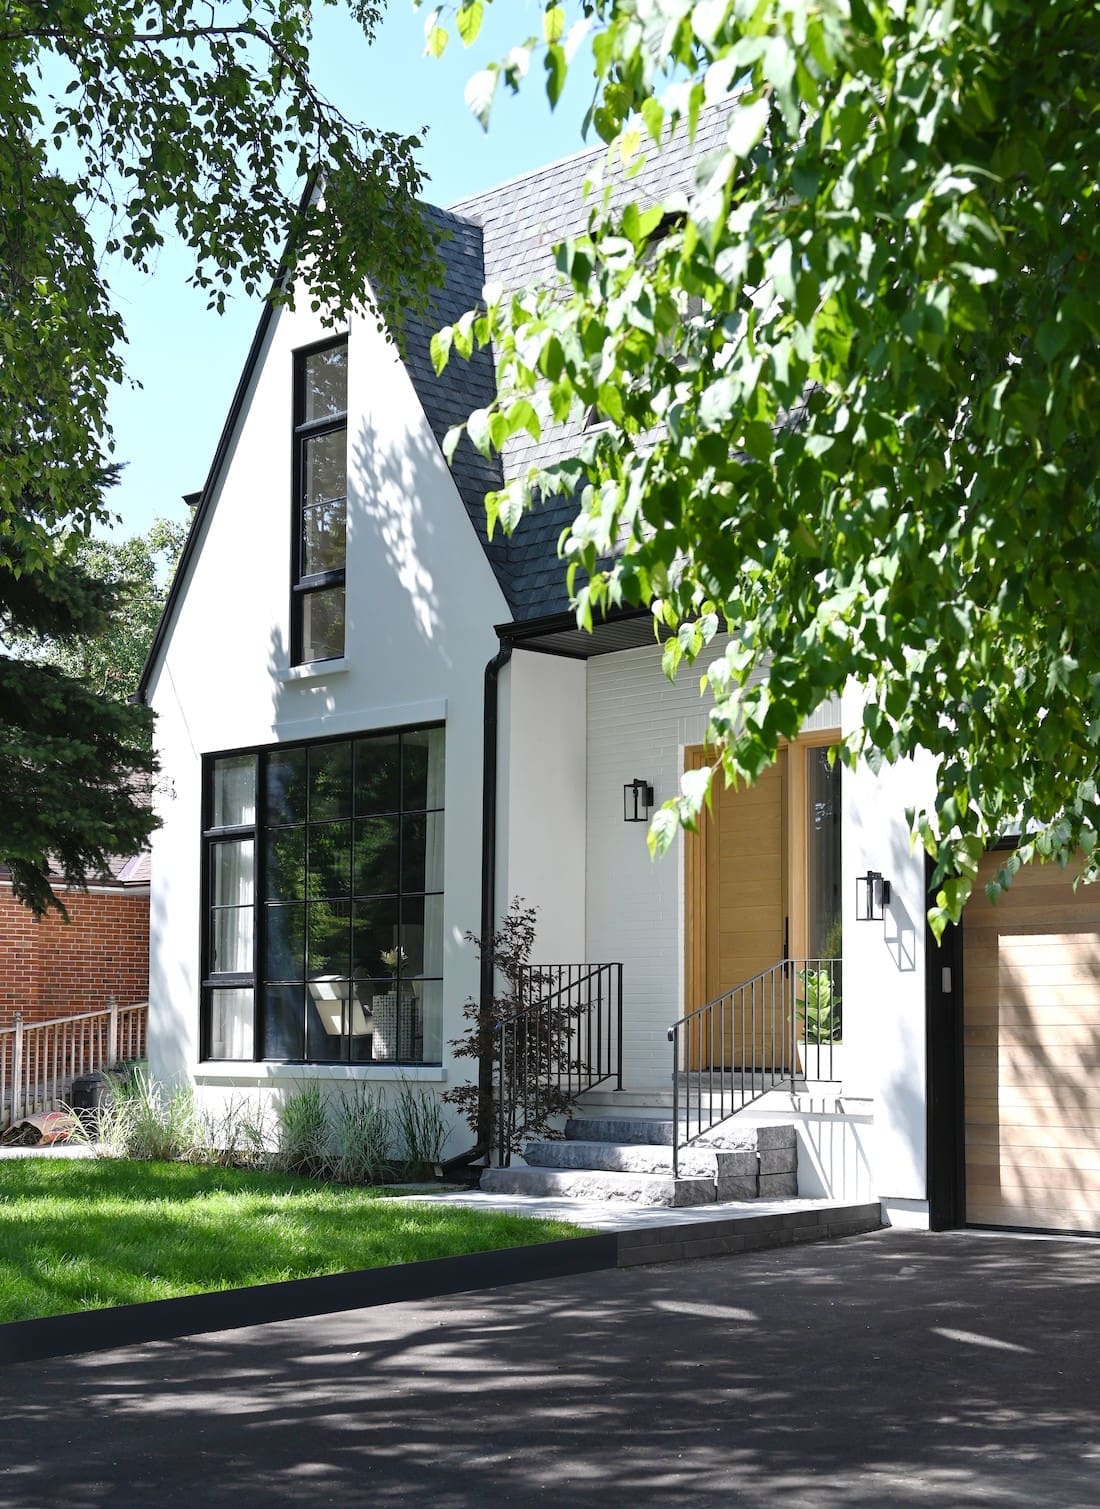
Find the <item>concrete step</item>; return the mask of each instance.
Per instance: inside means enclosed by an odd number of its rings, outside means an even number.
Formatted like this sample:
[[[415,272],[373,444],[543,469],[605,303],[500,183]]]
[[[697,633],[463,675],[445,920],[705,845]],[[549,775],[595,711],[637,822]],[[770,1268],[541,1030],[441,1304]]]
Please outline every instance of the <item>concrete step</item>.
[[[797,1138],[794,1125],[757,1123],[743,1118],[730,1118],[680,1149],[679,1180],[672,1180],[673,1122],[659,1118],[579,1116],[567,1120],[564,1140],[529,1143],[524,1155],[527,1168],[486,1171],[481,1188],[506,1193],[538,1193],[578,1199],[626,1199],[641,1203],[672,1205],[715,1199],[721,1202],[797,1196]],[[691,1186],[708,1186],[710,1194]]]
[[[671,1146],[573,1141],[529,1143],[523,1154],[527,1165],[545,1168],[602,1171],[627,1174],[658,1175],[671,1179],[674,1172]],[[758,1194],[759,1155],[752,1149],[723,1150],[690,1147],[680,1150],[679,1179],[707,1179],[713,1186],[718,1200],[753,1200]]]
[[[713,1177],[683,1177],[674,1180],[671,1175],[626,1173],[598,1170],[511,1167],[484,1170],[480,1182],[481,1190],[495,1194],[566,1198],[575,1200],[599,1202],[614,1201],[650,1206],[681,1207],[713,1203],[716,1197],[716,1184]]]
[[[535,1142],[527,1144],[523,1157],[528,1166],[601,1170],[616,1172],[672,1175],[673,1164],[672,1149],[668,1145],[626,1144],[572,1140]],[[723,1150],[691,1146],[680,1150],[679,1173],[687,1177],[756,1176],[759,1157],[753,1149]]]
[[[621,1146],[634,1144],[671,1146],[673,1141],[673,1123],[670,1119],[581,1116],[568,1119],[565,1128],[566,1141],[603,1142]],[[797,1138],[793,1124],[758,1123],[738,1115],[719,1123],[700,1136],[694,1137],[691,1145],[728,1150],[743,1149],[762,1150],[796,1146]],[[688,1133],[695,1131],[695,1123],[686,1123]]]
[[[691,1145],[716,1149],[733,1149],[750,1147],[761,1153],[768,1151],[797,1147],[797,1134],[793,1124],[767,1124],[744,1121],[740,1118],[731,1118],[726,1122],[720,1123],[694,1140]]]
[[[635,1117],[584,1117],[568,1118],[565,1128],[565,1139],[589,1142],[603,1142],[619,1145],[638,1144],[671,1146],[673,1139],[673,1122],[667,1119]]]

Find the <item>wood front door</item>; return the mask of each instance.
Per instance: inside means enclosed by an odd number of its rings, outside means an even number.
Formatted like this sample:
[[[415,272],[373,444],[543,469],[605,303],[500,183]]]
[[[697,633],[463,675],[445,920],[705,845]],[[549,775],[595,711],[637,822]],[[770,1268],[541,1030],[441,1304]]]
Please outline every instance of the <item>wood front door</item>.
[[[716,779],[711,812],[700,821],[700,833],[688,836],[686,852],[686,912],[687,928],[685,1008],[688,1012],[767,971],[786,957],[807,958],[811,933],[821,930],[822,909],[816,891],[809,896],[808,874],[818,871],[807,863],[808,844],[813,842],[814,813],[821,808],[807,788],[807,756],[819,758],[836,734],[812,736],[781,749],[777,762],[748,787],[728,788],[721,776]],[[756,990],[741,993],[688,1038],[688,1062],[691,1067],[789,1067],[791,1052],[789,1023],[781,1008],[774,1008],[771,992],[781,985],[773,978]],[[686,751],[687,768],[699,768],[713,756],[702,747]]]

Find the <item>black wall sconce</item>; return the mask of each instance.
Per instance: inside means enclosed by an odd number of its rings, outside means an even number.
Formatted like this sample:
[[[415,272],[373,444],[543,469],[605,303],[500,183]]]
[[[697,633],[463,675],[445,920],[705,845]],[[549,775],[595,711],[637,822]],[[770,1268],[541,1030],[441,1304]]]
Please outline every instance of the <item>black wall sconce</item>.
[[[654,801],[654,791],[652,785],[640,779],[636,779],[624,786],[624,822],[646,822]]]
[[[883,920],[884,910],[891,902],[891,884],[880,872],[869,871],[864,875],[857,876],[856,920]]]

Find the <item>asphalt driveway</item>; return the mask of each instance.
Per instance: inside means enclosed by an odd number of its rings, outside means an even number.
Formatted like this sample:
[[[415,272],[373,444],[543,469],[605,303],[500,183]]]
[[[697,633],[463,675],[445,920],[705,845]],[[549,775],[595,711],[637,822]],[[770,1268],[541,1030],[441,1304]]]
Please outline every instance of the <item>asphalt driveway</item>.
[[[1100,1243],[887,1232],[842,1242],[724,1259],[605,1272],[405,1305],[394,1305],[10,1368],[1,1377],[0,1505],[98,1506],[403,1505],[764,1505],[768,1506],[1017,1505],[1100,1506]]]

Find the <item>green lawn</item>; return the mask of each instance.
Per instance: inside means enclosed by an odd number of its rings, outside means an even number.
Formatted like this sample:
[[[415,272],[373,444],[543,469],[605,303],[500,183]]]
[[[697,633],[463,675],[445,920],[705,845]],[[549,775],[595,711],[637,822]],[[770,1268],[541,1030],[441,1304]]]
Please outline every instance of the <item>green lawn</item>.
[[[374,1190],[322,1184],[298,1178],[172,1163],[27,1159],[0,1162],[0,1322],[535,1243],[584,1234],[566,1223],[391,1200]]]

